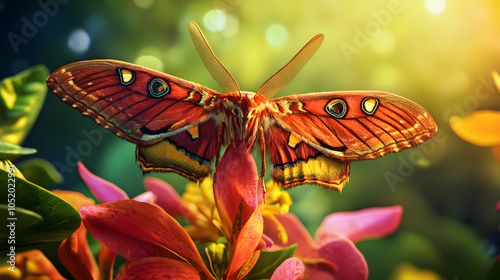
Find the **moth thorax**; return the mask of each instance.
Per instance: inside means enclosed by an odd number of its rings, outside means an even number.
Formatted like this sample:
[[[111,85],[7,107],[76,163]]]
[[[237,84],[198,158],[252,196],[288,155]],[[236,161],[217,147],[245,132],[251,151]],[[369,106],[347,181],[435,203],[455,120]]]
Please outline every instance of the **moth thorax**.
[[[251,100],[254,99],[254,98],[256,94],[257,93],[252,92],[244,91],[241,92],[243,98],[244,97],[245,97]]]

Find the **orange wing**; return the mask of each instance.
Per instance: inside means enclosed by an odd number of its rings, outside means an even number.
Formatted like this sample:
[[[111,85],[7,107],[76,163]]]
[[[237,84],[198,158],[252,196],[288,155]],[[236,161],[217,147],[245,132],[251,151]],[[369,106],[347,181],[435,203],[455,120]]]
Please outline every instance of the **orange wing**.
[[[332,92],[291,96],[273,99],[276,110],[269,113],[266,122],[274,124],[265,129],[266,148],[273,164],[273,177],[287,188],[304,183],[314,183],[330,188],[341,189],[348,179],[349,161],[378,158],[390,153],[413,147],[433,137],[437,132],[437,126],[429,114],[420,106],[404,98],[384,92]]]
[[[211,163],[219,151],[221,143],[219,142],[220,112],[213,108],[213,103],[221,94],[200,85],[129,63],[111,60],[95,60],[74,63],[65,66],[52,73],[47,79],[47,84],[61,100],[77,109],[100,125],[132,143],[138,144],[137,157],[140,165],[145,172],[156,171],[175,171],[193,180],[198,180],[211,174]]]

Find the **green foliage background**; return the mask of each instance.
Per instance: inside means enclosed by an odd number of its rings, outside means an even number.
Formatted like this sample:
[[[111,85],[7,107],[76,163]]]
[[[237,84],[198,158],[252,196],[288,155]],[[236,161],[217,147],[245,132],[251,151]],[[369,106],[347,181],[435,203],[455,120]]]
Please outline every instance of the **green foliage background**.
[[[476,147],[457,138],[447,123],[452,115],[462,116],[479,109],[500,110],[500,95],[493,85],[490,74],[492,70],[500,71],[500,2],[493,0],[469,1],[465,0],[449,1],[441,14],[433,15],[426,8],[424,0],[328,1],[324,0],[302,1],[223,0],[205,1],[142,0],[70,1],[45,1],[5,1],[0,12],[2,66],[0,77],[11,76],[32,65],[43,64],[53,71],[66,64],[80,60],[106,58],[138,63],[157,68],[167,73],[217,89],[196,53],[186,28],[190,21],[198,22],[217,55],[234,76],[243,90],[256,91],[261,83],[281,67],[316,33],[325,33],[324,45],[292,83],[277,96],[324,91],[351,90],[384,90],[409,98],[426,108],[438,123],[440,135],[423,146],[372,161],[353,163],[350,182],[341,194],[315,186],[299,186],[290,191],[294,200],[291,210],[301,218],[312,234],[325,216],[335,211],[356,210],[368,207],[401,204],[405,208],[402,224],[396,234],[382,240],[362,241],[358,245],[368,261],[371,279],[387,279],[401,263],[411,263],[421,268],[432,269],[446,279],[483,279],[498,252],[500,215],[494,212],[494,206],[500,199],[500,165],[487,148]],[[108,133],[70,107],[61,102],[49,91],[38,119],[22,146],[38,149],[36,157],[45,159],[56,166],[65,179],[57,188],[87,191],[76,170],[76,161],[80,160],[93,172],[127,190],[130,197],[143,192],[143,176],[135,162],[133,145]],[[83,29],[91,39],[90,46],[85,53],[76,53],[68,47],[68,36],[77,28]],[[208,30],[212,25],[203,18],[210,10],[221,10],[227,21],[221,31],[212,32]],[[286,40],[274,47],[266,39],[266,33],[272,25],[278,25],[287,30]],[[27,21],[34,22],[41,12],[48,15],[45,25],[40,23],[29,39],[22,34]],[[153,174],[166,180],[181,192],[188,181],[174,174]],[[49,15],[41,3],[57,4],[57,11]],[[15,47],[11,40],[13,33],[26,39]]]

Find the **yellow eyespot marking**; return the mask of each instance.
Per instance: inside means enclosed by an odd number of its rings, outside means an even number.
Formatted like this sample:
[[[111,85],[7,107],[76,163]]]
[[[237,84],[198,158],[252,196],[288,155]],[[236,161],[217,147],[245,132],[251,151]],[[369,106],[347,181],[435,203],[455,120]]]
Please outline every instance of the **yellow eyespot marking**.
[[[361,103],[361,107],[364,112],[369,115],[375,114],[374,113],[375,111],[378,106],[378,100],[374,98],[370,97],[368,97],[364,99],[363,100]]]
[[[199,138],[199,126],[195,126],[193,127],[192,127],[188,129],[187,128],[187,132],[188,132],[192,140]]]
[[[288,141],[288,145],[292,148],[296,148],[298,144],[299,144],[303,141],[301,139],[297,137],[294,133],[290,133]]]
[[[120,82],[124,85],[128,85],[134,82],[135,78],[135,73],[128,69],[124,68],[118,68],[119,78],[120,76]]]

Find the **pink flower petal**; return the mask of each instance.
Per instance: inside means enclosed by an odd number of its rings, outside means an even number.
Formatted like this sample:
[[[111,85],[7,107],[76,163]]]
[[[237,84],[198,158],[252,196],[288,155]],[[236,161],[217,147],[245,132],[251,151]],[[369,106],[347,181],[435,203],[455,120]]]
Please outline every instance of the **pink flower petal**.
[[[262,237],[262,239],[264,243],[264,247],[261,249],[269,249],[267,250],[271,249],[274,244],[274,242],[270,237],[265,234],[263,234]],[[263,217],[264,222],[265,221],[265,217]]]
[[[164,181],[160,179],[152,177],[146,177],[144,180],[144,184],[147,189],[152,192],[156,195],[156,204],[166,211],[170,215],[174,217],[179,216],[183,217],[187,219],[192,222],[196,221],[198,219],[195,214],[193,214],[191,210],[184,205],[182,200],[180,196],[172,186]]]
[[[243,142],[236,145],[229,145],[221,159],[217,167],[214,178],[214,194],[216,206],[223,225],[224,233],[233,251],[233,256],[226,270],[228,277],[232,277],[236,274],[243,275],[248,271],[239,271],[245,263],[250,259],[262,240],[263,228],[263,224],[262,215],[258,207],[260,198],[257,196],[263,193],[258,189],[263,187],[262,182],[259,182],[258,174],[254,159]]]
[[[392,206],[388,207],[381,207],[369,208],[357,211],[349,212],[339,212],[328,215],[317,230],[315,238],[318,247],[330,240],[339,236],[343,236],[355,242],[363,239],[378,238],[386,236],[394,232],[398,227],[401,221],[403,208],[400,206]]]
[[[78,169],[81,177],[89,188],[92,193],[97,199],[99,202],[103,203],[115,201],[129,198],[125,191],[121,189],[114,184],[97,176],[93,174],[80,162],[78,162]]]
[[[334,277],[331,279],[340,280],[363,280],[368,279],[368,267],[364,257],[351,240],[341,237],[331,240],[323,245],[323,246],[317,249],[317,257],[325,259],[334,264],[336,269]],[[307,265],[306,273],[307,272],[308,279],[326,279],[325,271],[321,269],[317,269],[316,265]]]
[[[496,211],[500,211],[500,201],[499,201],[496,206],[495,209]]]
[[[291,213],[287,213],[285,214],[277,214],[275,216],[285,229],[288,236],[288,242],[284,243],[282,242],[277,228],[272,220],[264,217],[264,233],[274,241],[273,249],[278,250],[295,244],[299,244],[294,255],[305,258],[313,258],[315,245],[308,231],[299,219]]]
[[[284,261],[275,271],[270,279],[271,280],[299,280],[303,278],[305,270],[305,267],[302,261],[296,257],[292,257]]]
[[[191,280],[201,279],[197,271],[187,263],[159,257],[148,257],[150,258],[145,258],[132,262],[126,264],[115,279],[115,280],[136,279],[168,279]],[[205,278],[206,279],[214,279],[213,277]]]
[[[122,200],[95,206],[84,206],[79,210],[86,228],[92,236],[118,254],[131,261],[147,257],[161,256],[177,260],[183,260],[195,268],[204,277],[208,277],[210,273],[204,264],[193,242],[179,223],[157,206],[132,200]]]
[[[150,191],[148,191],[141,194],[140,194],[133,198],[133,200],[137,201],[142,202],[153,204],[155,204],[156,200],[156,196]]]

